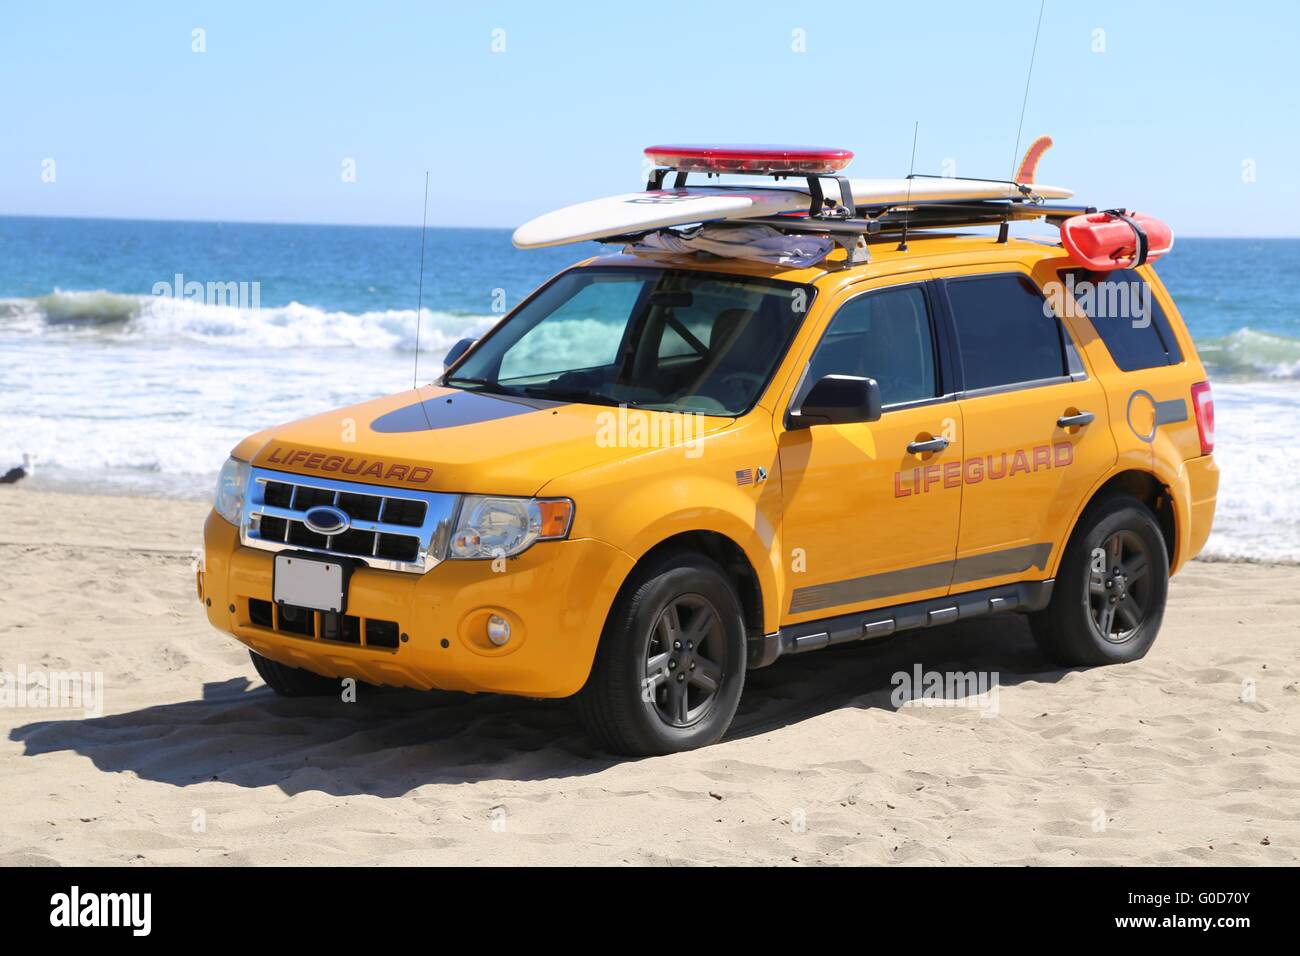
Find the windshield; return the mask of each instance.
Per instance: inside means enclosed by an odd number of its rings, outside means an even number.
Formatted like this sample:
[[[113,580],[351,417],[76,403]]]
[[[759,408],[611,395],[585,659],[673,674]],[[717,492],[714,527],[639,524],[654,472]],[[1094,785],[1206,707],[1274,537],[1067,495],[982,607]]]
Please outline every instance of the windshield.
[[[680,270],[633,267],[594,267],[565,272],[531,298],[474,350],[444,381],[451,386],[601,404],[622,404],[733,417],[747,412],[760,396],[812,301],[813,287],[771,280]]]

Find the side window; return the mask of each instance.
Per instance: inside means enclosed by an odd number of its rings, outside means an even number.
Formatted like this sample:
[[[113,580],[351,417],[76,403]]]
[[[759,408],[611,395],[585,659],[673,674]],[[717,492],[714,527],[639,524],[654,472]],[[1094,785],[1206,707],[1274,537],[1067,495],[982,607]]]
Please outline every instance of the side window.
[[[948,279],[945,284],[952,309],[957,348],[963,370],[965,390],[973,390],[1059,377],[1068,374],[1060,324],[1048,307],[1042,294],[1028,277],[1014,274]]]
[[[1061,277],[1065,293],[1089,319],[1118,367],[1125,372],[1176,364],[1182,361],[1182,354],[1168,321],[1149,285],[1136,271],[1127,269],[1102,273],[1079,270],[1063,270]]]
[[[829,373],[873,377],[880,384],[882,403],[887,406],[929,398],[936,396],[936,376],[932,330],[925,296],[920,286],[912,286],[867,293],[846,303],[834,316],[813,356],[806,382],[810,385]]]

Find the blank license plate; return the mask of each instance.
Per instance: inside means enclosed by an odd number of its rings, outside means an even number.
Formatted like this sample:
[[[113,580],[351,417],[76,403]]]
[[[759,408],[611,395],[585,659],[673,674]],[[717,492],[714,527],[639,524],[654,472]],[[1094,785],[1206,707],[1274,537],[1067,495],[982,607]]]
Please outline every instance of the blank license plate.
[[[345,578],[343,566],[336,562],[309,559],[298,556],[276,555],[274,564],[273,597],[275,602],[304,607],[322,611],[341,612],[345,609]]]

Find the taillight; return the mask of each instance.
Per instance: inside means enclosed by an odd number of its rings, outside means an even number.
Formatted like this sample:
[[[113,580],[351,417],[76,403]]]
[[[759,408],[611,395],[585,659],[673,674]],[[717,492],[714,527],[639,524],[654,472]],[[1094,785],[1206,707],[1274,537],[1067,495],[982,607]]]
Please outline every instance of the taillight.
[[[1207,455],[1213,452],[1215,439],[1215,429],[1214,406],[1210,382],[1203,382],[1192,385],[1191,393],[1199,436],[1202,455]]]

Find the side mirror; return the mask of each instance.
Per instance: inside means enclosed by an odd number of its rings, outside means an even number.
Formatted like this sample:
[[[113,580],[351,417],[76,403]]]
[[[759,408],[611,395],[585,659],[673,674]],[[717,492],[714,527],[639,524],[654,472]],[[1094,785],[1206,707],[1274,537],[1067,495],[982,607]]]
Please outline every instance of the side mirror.
[[[446,354],[443,361],[444,371],[448,370],[477,340],[473,338],[463,338],[454,344]]]
[[[880,419],[882,412],[880,389],[876,380],[866,377],[832,374],[823,377],[816,382],[790,416],[790,427],[798,428],[821,424],[840,424],[873,422]]]

